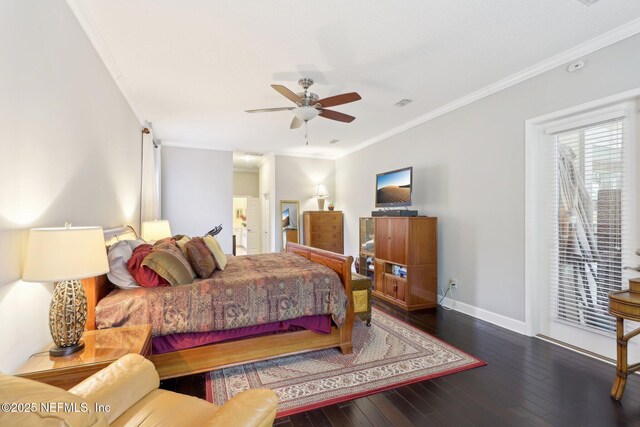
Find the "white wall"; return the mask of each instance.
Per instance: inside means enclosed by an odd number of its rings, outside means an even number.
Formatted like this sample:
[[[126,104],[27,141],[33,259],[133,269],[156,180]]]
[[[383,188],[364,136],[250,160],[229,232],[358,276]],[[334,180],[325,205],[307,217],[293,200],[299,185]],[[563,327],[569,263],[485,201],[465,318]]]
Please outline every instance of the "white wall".
[[[162,153],[162,218],[169,220],[172,233],[193,236],[200,236],[221,223],[224,228],[217,237],[225,253],[232,253],[232,236],[233,160],[231,151],[222,151],[164,146]]]
[[[235,171],[233,173],[233,195],[236,196],[259,197],[259,182],[258,171],[256,170],[255,172]]]
[[[20,282],[23,257],[29,228],[41,226],[62,226],[66,220],[76,225],[99,225],[107,228],[129,223],[138,228],[140,172],[140,125],[72,13],[64,1],[4,0],[0,6],[0,122],[0,371],[11,372],[51,340],[48,328],[48,311],[53,285]]]
[[[439,287],[445,288],[449,277],[458,279],[456,298],[464,303],[519,321],[524,321],[524,175],[524,123],[527,119],[640,86],[640,36],[636,36],[589,55],[585,60],[587,67],[575,73],[567,73],[564,66],[550,71],[338,160],[336,177],[337,209],[345,210],[345,253],[356,254],[358,247],[358,216],[368,216],[374,208],[374,182],[376,173],[408,166],[414,166],[413,206],[423,214],[439,217]]]
[[[317,184],[326,184],[329,195],[325,205],[328,205],[328,201],[335,200],[335,180],[336,162],[332,160],[286,156],[277,155],[275,159],[276,202],[277,214],[273,221],[276,248],[281,248],[282,237],[280,230],[280,215],[279,208],[281,200],[298,200],[300,204],[300,215],[305,211],[318,210],[317,200],[313,196]],[[300,239],[303,239],[302,228],[300,226]],[[336,210],[340,210],[340,205],[336,205]]]

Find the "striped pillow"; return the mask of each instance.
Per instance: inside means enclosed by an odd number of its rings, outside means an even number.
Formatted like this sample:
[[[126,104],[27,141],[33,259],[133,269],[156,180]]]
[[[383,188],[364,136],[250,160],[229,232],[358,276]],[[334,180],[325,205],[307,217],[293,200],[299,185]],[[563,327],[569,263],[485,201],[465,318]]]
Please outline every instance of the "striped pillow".
[[[192,283],[195,278],[197,277],[189,262],[181,251],[176,245],[173,240],[158,243],[153,247],[153,251],[143,260],[142,265],[151,269],[157,273],[172,285],[179,285]]]

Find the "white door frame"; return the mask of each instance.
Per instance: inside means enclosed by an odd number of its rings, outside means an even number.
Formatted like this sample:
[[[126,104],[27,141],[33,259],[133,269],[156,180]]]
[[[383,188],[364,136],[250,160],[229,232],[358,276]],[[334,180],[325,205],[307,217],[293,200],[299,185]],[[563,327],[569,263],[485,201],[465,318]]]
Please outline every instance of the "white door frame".
[[[267,253],[271,252],[271,227],[272,223],[271,214],[271,195],[270,191],[261,194],[261,235],[260,244],[262,253]]]
[[[540,162],[541,150],[540,146],[542,130],[546,123],[558,121],[565,117],[588,112],[592,110],[600,110],[609,106],[635,100],[640,94],[640,88],[631,90],[531,119],[525,122],[525,335],[534,336],[540,332],[540,320],[539,315],[542,302],[538,296],[541,283],[548,279],[540,274],[542,245],[541,240],[541,223],[545,220],[544,215],[539,213],[541,189],[539,184],[541,180]],[[637,162],[640,151],[635,148],[636,143],[635,129],[629,129],[631,137],[630,150],[630,156]],[[636,182],[637,178],[636,168],[630,168],[627,172],[629,182]],[[636,198],[631,197],[630,203],[632,212],[638,212]],[[638,238],[638,227],[632,223],[630,233]]]

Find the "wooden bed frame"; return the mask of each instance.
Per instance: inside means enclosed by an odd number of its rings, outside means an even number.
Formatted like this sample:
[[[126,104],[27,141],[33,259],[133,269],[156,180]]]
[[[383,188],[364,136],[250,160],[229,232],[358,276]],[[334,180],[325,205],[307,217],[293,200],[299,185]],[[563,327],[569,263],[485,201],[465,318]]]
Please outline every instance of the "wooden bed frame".
[[[306,330],[245,338],[238,340],[218,343],[150,356],[162,380],[191,374],[205,372],[220,368],[315,350],[335,347],[339,347],[342,353],[347,354],[352,353],[352,332],[354,320],[354,310],[351,279],[352,257],[293,243],[288,243],[285,251],[303,256],[311,261],[327,266],[336,272],[342,281],[349,300],[345,322],[341,328],[332,325],[330,334],[320,334]],[[88,309],[86,330],[95,330],[95,305],[114,288],[105,275],[82,280],[87,295]],[[116,236],[134,231],[129,227],[105,230],[105,242],[112,241]]]

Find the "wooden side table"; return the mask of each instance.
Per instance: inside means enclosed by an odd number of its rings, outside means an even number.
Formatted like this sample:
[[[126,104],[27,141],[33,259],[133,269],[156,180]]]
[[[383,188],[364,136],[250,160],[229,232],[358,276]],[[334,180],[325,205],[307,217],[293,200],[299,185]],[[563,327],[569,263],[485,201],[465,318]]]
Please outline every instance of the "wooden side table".
[[[372,283],[371,278],[352,272],[352,289],[354,304],[354,315],[359,315],[362,320],[366,321],[366,325],[370,327],[371,321],[371,291]]]
[[[140,354],[146,357],[151,354],[151,325],[141,325],[99,330],[85,331],[82,339],[85,343],[84,349],[70,355],[59,357],[51,357],[48,352],[53,343],[49,344],[43,351],[32,355],[26,363],[17,371],[16,375],[53,385],[67,390],[126,354]]]
[[[611,292],[609,295],[609,313],[616,317],[617,354],[616,377],[610,395],[613,399],[620,400],[624,391],[627,379],[627,375],[640,369],[640,363],[629,365],[627,357],[627,345],[629,340],[640,333],[640,327],[624,335],[624,319],[626,319],[640,322],[640,278],[629,280],[629,290]]]

